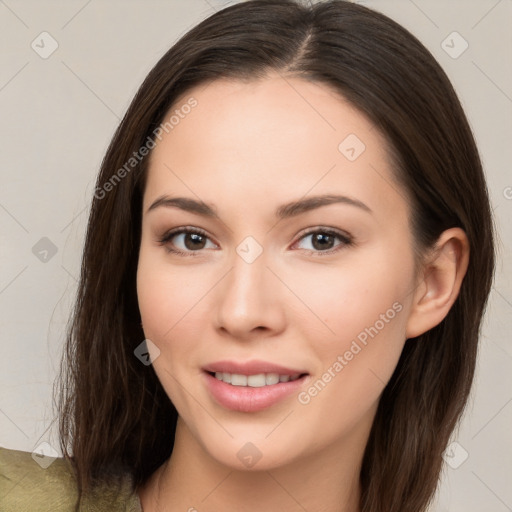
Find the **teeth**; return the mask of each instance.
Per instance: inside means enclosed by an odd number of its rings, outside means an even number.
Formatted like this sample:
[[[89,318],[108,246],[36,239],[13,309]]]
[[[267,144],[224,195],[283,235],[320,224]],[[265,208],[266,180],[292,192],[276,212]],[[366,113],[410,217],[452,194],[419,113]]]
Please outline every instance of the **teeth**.
[[[236,374],[231,374],[231,385],[236,386],[247,386],[248,381],[248,377],[246,375]]]
[[[279,381],[280,383],[280,378],[279,374],[275,373],[270,373],[265,375],[265,383],[266,385],[270,385],[277,384]]]
[[[247,377],[247,385],[251,387],[261,387],[266,385],[266,381],[265,374],[258,374],[256,375],[252,375]]]
[[[224,372],[216,372],[215,376],[217,379],[234,386],[253,387],[260,387],[297,380],[300,376],[299,374],[291,375],[280,375],[276,373],[263,373],[249,376],[240,374],[232,374]]]

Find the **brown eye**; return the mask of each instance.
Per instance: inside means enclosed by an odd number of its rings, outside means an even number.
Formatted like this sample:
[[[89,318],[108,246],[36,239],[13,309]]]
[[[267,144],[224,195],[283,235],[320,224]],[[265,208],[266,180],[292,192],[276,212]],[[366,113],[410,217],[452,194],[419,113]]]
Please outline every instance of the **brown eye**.
[[[167,250],[175,253],[194,256],[203,249],[208,248],[215,248],[215,244],[210,241],[208,236],[203,232],[197,229],[186,228],[182,228],[166,233],[159,241],[161,245],[165,245]],[[208,243],[210,243],[210,247],[208,247]]]
[[[186,248],[190,250],[195,250],[204,248],[206,242],[206,238],[196,233],[184,233],[183,241]]]
[[[311,231],[301,237],[300,241],[308,240],[309,238],[310,241],[304,244],[300,248],[316,253],[325,253],[329,254],[352,244],[352,239],[348,236],[333,230],[321,229],[316,229],[315,231]],[[335,243],[337,239],[339,242]]]
[[[335,240],[335,236],[323,233],[316,233],[312,235],[312,245],[315,249],[320,250],[326,250],[330,249],[334,246]]]

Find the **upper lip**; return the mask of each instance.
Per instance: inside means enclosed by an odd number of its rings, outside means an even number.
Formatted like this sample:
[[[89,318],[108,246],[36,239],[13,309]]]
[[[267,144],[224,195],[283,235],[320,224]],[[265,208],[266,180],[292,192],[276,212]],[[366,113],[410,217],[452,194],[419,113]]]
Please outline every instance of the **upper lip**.
[[[206,365],[202,368],[207,372],[219,372],[246,375],[255,375],[265,373],[276,373],[280,375],[299,375],[308,373],[302,370],[290,368],[266,361],[258,360],[254,360],[242,362],[223,360]]]

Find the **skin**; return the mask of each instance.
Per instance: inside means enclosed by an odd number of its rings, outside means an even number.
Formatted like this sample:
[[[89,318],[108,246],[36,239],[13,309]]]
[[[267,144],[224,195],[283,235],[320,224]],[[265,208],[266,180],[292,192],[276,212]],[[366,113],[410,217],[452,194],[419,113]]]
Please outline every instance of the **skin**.
[[[363,454],[381,392],[393,373],[406,339],[420,334],[438,324],[447,314],[457,295],[468,261],[468,242],[463,232],[455,228],[444,232],[423,265],[416,267],[407,193],[394,181],[384,139],[366,118],[326,85],[270,73],[266,79],[249,82],[219,80],[190,90],[175,103],[174,110],[193,96],[199,104],[156,144],[151,156],[143,202],[142,231],[137,279],[138,297],[145,334],[160,350],[152,365],[179,414],[175,446],[172,456],[138,491],[144,510],[253,511],[269,510],[357,512],[360,490],[358,480]],[[295,394],[261,412],[246,413],[227,410],[213,400],[203,381],[202,365],[223,359],[242,361],[258,359],[305,370],[309,374],[300,391],[306,392],[344,354],[359,334],[382,318],[395,303],[395,315],[354,355],[306,405]],[[280,221],[273,212],[285,203],[324,194],[340,194],[363,202],[371,211],[349,204],[329,204]],[[174,207],[147,208],[163,194],[201,200],[217,209],[219,219],[209,218]],[[194,257],[170,253],[165,247],[195,252],[189,236],[177,235],[163,246],[158,240],[171,228],[194,226],[208,233]],[[325,255],[305,232],[309,228],[330,228],[353,238],[350,245],[335,237],[329,240],[331,254]],[[356,134],[366,149],[352,162],[337,147],[349,134]],[[264,251],[251,263],[247,263],[235,250],[248,235],[254,238]],[[236,454],[250,441],[262,456],[252,468],[246,467]]]

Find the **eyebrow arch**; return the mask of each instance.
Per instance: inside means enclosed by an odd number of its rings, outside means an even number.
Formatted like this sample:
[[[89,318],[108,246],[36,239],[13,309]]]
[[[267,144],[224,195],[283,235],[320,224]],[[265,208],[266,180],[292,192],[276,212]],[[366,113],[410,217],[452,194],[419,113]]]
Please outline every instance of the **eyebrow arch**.
[[[280,219],[290,218],[318,208],[324,206],[337,203],[345,204],[359,208],[371,214],[374,212],[364,203],[354,198],[341,195],[320,195],[287,203],[277,208],[275,212],[275,216]],[[186,211],[206,217],[220,219],[215,207],[202,201],[198,201],[194,199],[182,197],[171,197],[164,195],[154,201],[148,209],[146,214],[159,207],[176,207]]]

